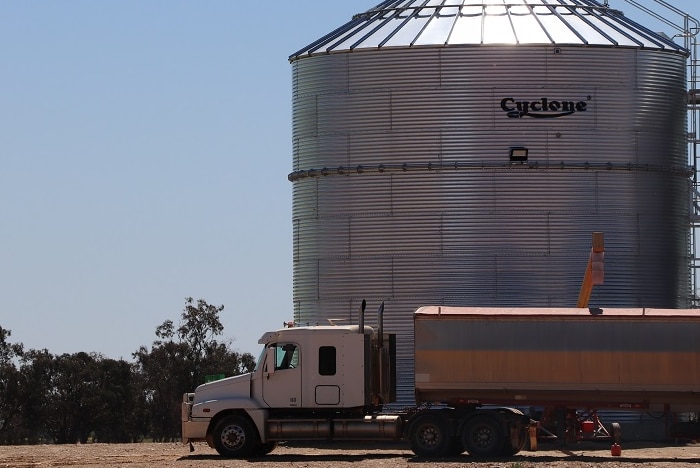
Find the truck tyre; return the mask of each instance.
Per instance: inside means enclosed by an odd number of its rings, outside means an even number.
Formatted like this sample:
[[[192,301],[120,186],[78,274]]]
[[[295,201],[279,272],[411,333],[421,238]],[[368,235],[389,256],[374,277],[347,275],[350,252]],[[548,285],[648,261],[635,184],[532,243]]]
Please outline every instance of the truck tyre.
[[[233,458],[243,458],[254,454],[260,447],[259,439],[253,426],[247,418],[240,416],[234,415],[225,417],[220,421],[216,425],[213,432],[213,439],[214,447],[221,456]]]
[[[460,455],[464,452],[464,448],[461,439],[457,436],[451,437],[449,446],[446,452],[446,456],[456,456]]]
[[[418,417],[410,424],[409,431],[409,438],[412,451],[418,456],[431,458],[444,456],[451,447],[451,442],[453,438],[449,435],[449,425],[446,417],[433,413],[429,413]]]
[[[616,422],[615,422],[611,425],[614,442],[614,443],[618,444],[622,444],[622,439],[621,428],[620,424]]]
[[[275,442],[268,442],[260,444],[258,448],[255,453],[256,456],[263,456],[268,454],[274,450],[277,446],[279,442],[273,441]]]
[[[485,415],[478,415],[466,422],[462,429],[462,441],[464,446],[469,454],[475,457],[479,457],[501,455],[504,442],[504,436],[497,421],[492,417]]]
[[[531,421],[522,411],[512,408],[507,408],[508,411],[502,413],[508,422],[507,427],[504,432],[502,455],[507,456],[512,456],[523,450],[529,440],[529,429]]]

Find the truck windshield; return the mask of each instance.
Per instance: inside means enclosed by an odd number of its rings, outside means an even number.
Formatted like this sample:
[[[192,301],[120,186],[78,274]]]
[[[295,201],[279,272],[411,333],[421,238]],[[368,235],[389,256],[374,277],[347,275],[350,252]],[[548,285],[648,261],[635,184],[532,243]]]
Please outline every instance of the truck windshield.
[[[266,352],[266,346],[263,346],[258,358],[256,362],[255,368],[254,368],[253,372],[257,371],[260,366],[261,366],[265,356]]]

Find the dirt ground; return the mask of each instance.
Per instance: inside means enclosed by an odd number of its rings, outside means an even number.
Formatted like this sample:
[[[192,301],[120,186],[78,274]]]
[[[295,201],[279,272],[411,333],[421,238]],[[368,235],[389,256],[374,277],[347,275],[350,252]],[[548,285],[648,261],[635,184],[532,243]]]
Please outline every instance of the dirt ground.
[[[281,468],[285,467],[306,468],[348,466],[352,463],[353,468],[445,467],[496,468],[533,468],[537,467],[572,468],[594,467],[599,468],[662,468],[687,468],[700,466],[700,443],[690,443],[666,446],[656,443],[622,443],[622,455],[616,458],[611,455],[609,443],[585,442],[565,447],[550,445],[541,446],[538,452],[522,452],[510,458],[484,459],[476,461],[468,455],[436,460],[418,459],[405,445],[377,446],[370,443],[364,447],[356,445],[320,445],[316,448],[281,445],[265,457],[246,460],[234,460],[221,458],[205,444],[196,444],[194,453],[187,446],[171,443],[56,445],[24,446],[0,446],[0,468],[69,467],[146,468],[229,467]]]

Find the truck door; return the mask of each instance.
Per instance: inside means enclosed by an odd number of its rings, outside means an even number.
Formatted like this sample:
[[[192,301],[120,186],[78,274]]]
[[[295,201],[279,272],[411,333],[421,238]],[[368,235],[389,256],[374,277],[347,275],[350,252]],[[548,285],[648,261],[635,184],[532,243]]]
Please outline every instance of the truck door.
[[[268,346],[265,373],[262,384],[263,390],[263,401],[272,408],[280,408],[301,407],[302,401],[301,389],[302,385],[300,347],[295,343],[276,343]]]

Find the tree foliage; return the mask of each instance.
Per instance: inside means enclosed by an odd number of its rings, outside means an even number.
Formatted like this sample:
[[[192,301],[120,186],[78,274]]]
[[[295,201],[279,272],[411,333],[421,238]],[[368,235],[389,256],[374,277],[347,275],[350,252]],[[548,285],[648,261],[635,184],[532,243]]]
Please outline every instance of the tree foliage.
[[[151,423],[150,432],[156,440],[171,440],[179,438],[180,405],[183,393],[191,391],[198,385],[204,383],[205,376],[211,374],[222,374],[229,376],[251,371],[254,366],[254,357],[248,353],[242,355],[232,350],[230,342],[219,342],[216,338],[222,334],[224,328],[219,317],[225,306],[214,306],[201,299],[194,302],[193,298],[187,297],[177,328],[172,320],[166,320],[156,328],[156,336],[160,339],[153,342],[150,352],[146,347],[142,347],[134,354],[143,385],[142,393],[145,397]]]
[[[230,342],[217,341],[224,329],[219,317],[224,307],[210,305],[206,301],[187,298],[177,328],[171,320],[165,321],[155,329],[156,339],[150,349],[143,345],[133,354],[134,362],[110,359],[96,353],[79,352],[71,354],[53,355],[47,349],[25,351],[22,345],[9,343],[10,331],[0,327],[0,444],[43,443],[83,443],[93,440],[101,442],[130,442],[150,438],[157,441],[175,440],[180,438],[180,404],[183,393],[191,391],[209,374],[235,375],[253,370],[254,358],[248,353],[241,354],[232,350]]]
[[[21,395],[19,383],[19,375],[14,361],[23,355],[23,348],[21,344],[11,344],[8,340],[11,335],[11,331],[5,329],[0,326],[0,441],[16,430],[18,425],[19,411],[17,403]]]

